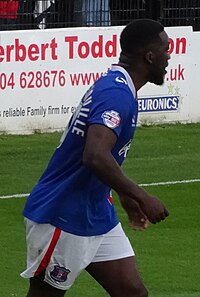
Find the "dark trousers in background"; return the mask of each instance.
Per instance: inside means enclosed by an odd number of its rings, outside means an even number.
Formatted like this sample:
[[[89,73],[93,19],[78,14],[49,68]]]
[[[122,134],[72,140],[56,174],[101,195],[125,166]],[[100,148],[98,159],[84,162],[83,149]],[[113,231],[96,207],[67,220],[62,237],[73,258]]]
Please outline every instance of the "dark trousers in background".
[[[18,29],[19,25],[18,27],[18,20],[16,19],[12,19],[0,18],[0,31],[13,30],[14,30]]]

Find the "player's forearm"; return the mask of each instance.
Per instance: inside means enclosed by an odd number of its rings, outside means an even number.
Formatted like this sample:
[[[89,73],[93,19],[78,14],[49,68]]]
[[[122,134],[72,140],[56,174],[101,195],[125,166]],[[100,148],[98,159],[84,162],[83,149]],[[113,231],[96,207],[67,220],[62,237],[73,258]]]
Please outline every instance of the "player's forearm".
[[[134,199],[139,203],[144,203],[148,195],[146,191],[140,187],[124,174],[121,168],[113,157],[111,153],[104,153],[102,152],[99,154],[87,156],[84,156],[83,163],[91,170],[105,183],[117,192],[121,196],[127,196]]]

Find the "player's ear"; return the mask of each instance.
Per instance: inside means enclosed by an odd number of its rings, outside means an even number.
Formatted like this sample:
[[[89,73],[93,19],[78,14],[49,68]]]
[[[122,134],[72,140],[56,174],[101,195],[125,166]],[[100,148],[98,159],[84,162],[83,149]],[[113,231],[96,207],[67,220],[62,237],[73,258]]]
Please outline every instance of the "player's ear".
[[[146,61],[150,64],[154,63],[153,62],[154,55],[152,51],[148,51],[147,53],[146,51],[145,57]]]

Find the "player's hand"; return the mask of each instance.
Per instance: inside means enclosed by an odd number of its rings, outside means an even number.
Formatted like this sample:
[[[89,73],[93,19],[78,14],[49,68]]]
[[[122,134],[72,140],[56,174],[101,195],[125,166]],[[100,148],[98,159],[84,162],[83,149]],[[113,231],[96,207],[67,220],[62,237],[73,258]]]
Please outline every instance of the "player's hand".
[[[119,198],[123,207],[127,213],[130,227],[134,229],[135,230],[140,230],[140,231],[144,230],[148,227],[149,223],[149,221],[147,217],[142,210],[139,205],[136,201],[128,197],[123,196]]]
[[[140,206],[142,210],[147,217],[150,222],[154,224],[155,224],[165,219],[169,214],[168,210],[166,208],[162,202],[157,198],[149,195],[144,201],[140,203]]]
[[[129,218],[129,225],[132,229],[140,231],[142,231],[148,228],[150,222],[149,221],[146,217],[146,219],[144,218],[142,218],[138,220],[134,219],[130,220]]]

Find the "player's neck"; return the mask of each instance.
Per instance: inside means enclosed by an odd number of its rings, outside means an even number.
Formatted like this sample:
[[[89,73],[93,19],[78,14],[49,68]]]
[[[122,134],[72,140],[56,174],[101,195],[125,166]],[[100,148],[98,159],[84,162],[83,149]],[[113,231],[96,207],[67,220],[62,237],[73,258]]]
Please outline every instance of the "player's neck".
[[[133,68],[130,64],[124,63],[120,61],[118,64],[118,65],[122,67],[127,71],[131,78],[135,87],[136,91],[137,91],[144,86],[147,82],[147,81],[144,75],[143,74],[145,71],[140,66],[136,67],[136,64]]]

